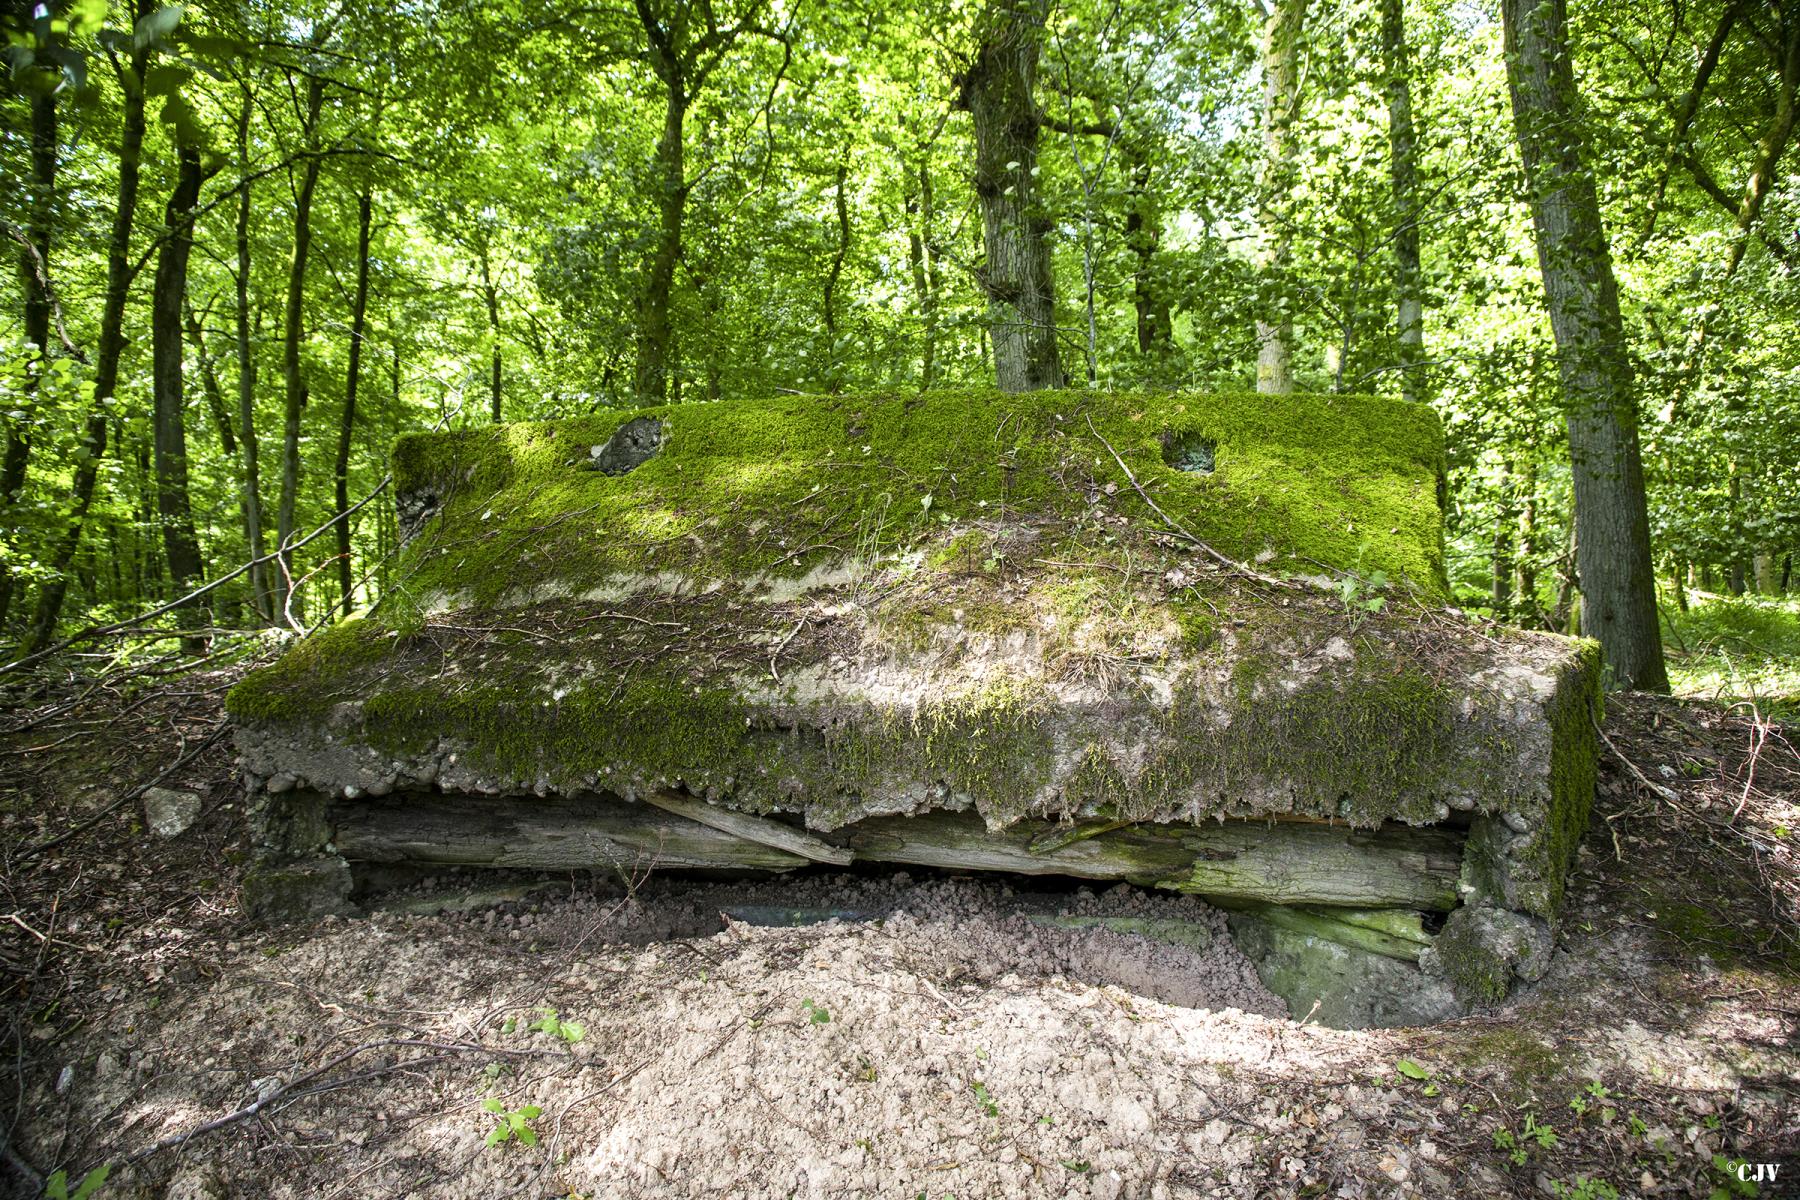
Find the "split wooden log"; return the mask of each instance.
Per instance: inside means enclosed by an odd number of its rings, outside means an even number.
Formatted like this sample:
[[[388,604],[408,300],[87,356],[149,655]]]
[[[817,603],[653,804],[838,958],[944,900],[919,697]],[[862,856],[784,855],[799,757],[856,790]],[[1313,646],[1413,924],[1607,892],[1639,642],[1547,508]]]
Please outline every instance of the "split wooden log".
[[[813,862],[880,861],[945,868],[1128,881],[1216,898],[1361,910],[1449,910],[1456,905],[1463,835],[1448,829],[1391,827],[1369,832],[1316,824],[1239,821],[1198,825],[1131,825],[1059,845],[1052,823],[1031,819],[994,833],[973,813],[936,812],[920,816],[874,818],[819,836],[769,818],[729,812],[689,797],[656,806],[600,797],[540,799],[398,796],[334,809],[335,845],[348,860],[501,866],[545,870],[640,868],[786,871]],[[1371,933],[1394,938],[1396,931],[1378,926]]]

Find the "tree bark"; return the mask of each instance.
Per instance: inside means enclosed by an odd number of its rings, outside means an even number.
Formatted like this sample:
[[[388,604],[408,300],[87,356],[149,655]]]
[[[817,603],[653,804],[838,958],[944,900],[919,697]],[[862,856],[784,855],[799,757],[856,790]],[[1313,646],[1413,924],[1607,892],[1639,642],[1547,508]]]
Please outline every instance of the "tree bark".
[[[358,200],[358,230],[357,275],[352,307],[347,374],[334,471],[336,513],[346,513],[350,506],[348,478],[364,339],[369,285],[372,196],[366,184]],[[347,616],[353,608],[354,576],[352,564],[351,523],[346,517],[336,524],[337,566],[340,588],[341,612]],[[496,348],[496,375],[495,416],[498,421],[498,352]]]
[[[243,447],[245,524],[252,562],[260,561],[266,554],[260,493],[259,445],[255,410],[256,388],[256,366],[252,341],[249,284],[251,265],[249,228],[252,208],[252,188],[247,179],[240,184],[235,227],[235,306],[239,444]],[[273,619],[267,563],[251,567],[248,576],[252,605],[265,621]],[[236,126],[238,170],[247,172],[249,159],[248,130],[252,105],[249,90],[246,84]]]
[[[1404,0],[1381,0],[1383,41],[1389,121],[1390,173],[1396,220],[1394,248],[1396,266],[1395,285],[1402,395],[1410,403],[1428,400],[1424,372],[1423,307],[1420,232],[1420,210],[1416,140],[1412,116],[1410,57],[1405,35]]]
[[[48,369],[52,311],[50,295],[44,282],[48,277],[53,237],[59,146],[58,111],[54,94],[34,94],[30,102],[30,142],[32,170],[31,218],[26,236],[31,246],[20,251],[21,289],[24,295],[23,332],[28,343],[35,347],[35,369],[28,367],[24,420],[7,420],[5,452],[0,458],[0,518],[11,528],[10,512],[18,502],[26,480],[32,448],[33,398],[41,372]],[[10,571],[0,567],[0,624],[6,622],[16,583]]]
[[[688,103],[684,65],[672,49],[654,49],[659,36],[652,35],[652,66],[664,86],[664,123],[655,154],[658,218],[656,239],[639,304],[635,388],[640,404],[661,404],[669,393],[667,376],[672,356],[671,304],[676,265],[681,253],[685,207],[688,191],[685,170],[684,124]]]
[[[1593,177],[1585,164],[1579,102],[1568,51],[1564,0],[1502,0],[1506,61],[1518,141],[1532,196],[1533,223],[1565,401],[1575,506],[1576,550],[1585,632],[1599,639],[1617,685],[1646,691],[1668,691],[1657,616],[1635,393],[1625,346],[1615,280]]]
[[[1150,354],[1169,346],[1172,340],[1171,307],[1155,281],[1155,258],[1161,246],[1163,232],[1160,206],[1151,186],[1153,181],[1150,161],[1127,140],[1122,143],[1123,166],[1131,184],[1124,230],[1126,244],[1134,259],[1132,286],[1136,325],[1136,341],[1140,354]]]
[[[283,372],[285,393],[281,486],[277,517],[278,568],[281,578],[275,583],[274,608],[278,621],[286,611],[294,585],[292,557],[287,543],[294,532],[300,479],[300,437],[307,392],[301,357],[303,335],[305,283],[312,233],[310,215],[321,162],[315,153],[306,157],[295,193],[294,238],[285,309]],[[305,133],[308,148],[316,150],[317,128],[323,97],[323,78],[314,75],[308,82]]]
[[[933,208],[931,182],[927,152],[923,152],[917,172],[915,189],[908,192],[906,205],[909,222],[909,265],[919,304],[922,340],[921,359],[921,390],[930,390],[936,379],[937,308],[936,265],[932,244]]]
[[[483,232],[477,240],[478,261],[482,283],[482,289],[492,342],[491,357],[490,404],[492,422],[498,425],[503,419],[503,360],[500,342],[501,334],[497,290],[492,277],[487,233]],[[361,243],[365,256],[359,260],[359,272],[366,272],[366,242]]]
[[[1308,0],[1274,0],[1265,21],[1262,54],[1264,81],[1263,139],[1264,156],[1259,187],[1258,217],[1261,236],[1257,262],[1268,282],[1278,284],[1290,258],[1291,238],[1285,195],[1292,187],[1297,141],[1292,130],[1299,111],[1299,45]],[[1285,296],[1277,298],[1278,312],[1257,320],[1258,352],[1257,391],[1281,395],[1293,391],[1291,364],[1293,327]]]
[[[822,300],[826,340],[826,390],[834,394],[841,390],[840,353],[838,343],[837,292],[851,243],[852,228],[847,198],[848,152],[837,164],[834,182],[836,229],[837,235],[833,258],[824,284]]]
[[[166,234],[160,248],[153,285],[151,310],[154,460],[157,509],[172,595],[178,596],[192,589],[203,570],[190,500],[184,420],[183,331],[188,266],[193,240],[193,213],[205,175],[196,146],[178,146],[176,184],[165,209]],[[178,610],[178,621],[184,626],[196,624],[194,607]],[[204,650],[204,639],[187,638],[183,646],[192,654]]]
[[[93,377],[95,402],[88,414],[73,476],[69,523],[62,540],[53,554],[50,577],[41,589],[30,632],[23,647],[26,653],[35,653],[51,643],[67,592],[69,572],[79,551],[108,441],[109,410],[104,402],[114,398],[124,343],[124,314],[133,275],[129,254],[139,187],[142,149],[146,128],[142,82],[149,63],[148,49],[133,52],[128,70],[118,72],[122,95],[122,121],[118,168],[118,189],[107,253],[107,281]],[[150,11],[150,6],[141,0],[136,9],[139,19]]]
[[[1049,0],[990,0],[977,23],[979,42],[975,59],[962,79],[958,105],[971,113],[976,142],[974,184],[982,216],[985,259],[979,278],[988,299],[996,380],[1002,391],[1017,392],[1063,387],[1065,379],[1058,350],[1053,281],[1047,237],[1051,224],[1037,201],[1036,175],[1040,118],[1033,91]]]

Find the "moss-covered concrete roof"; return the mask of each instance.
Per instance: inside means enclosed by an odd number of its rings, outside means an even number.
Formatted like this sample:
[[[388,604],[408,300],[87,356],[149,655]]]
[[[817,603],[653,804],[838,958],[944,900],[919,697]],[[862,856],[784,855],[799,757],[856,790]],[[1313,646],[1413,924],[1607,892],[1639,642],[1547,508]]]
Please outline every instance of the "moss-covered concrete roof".
[[[580,794],[678,787],[751,812],[791,811],[826,829],[871,815],[973,807],[997,827],[1026,814],[1161,821],[1285,813],[1372,825],[1442,820],[1454,811],[1518,814],[1518,831],[1492,850],[1498,889],[1533,892],[1514,906],[1549,908],[1592,753],[1593,654],[1561,639],[1477,629],[1442,607],[1439,425],[1427,410],[1379,398],[985,393],[797,398],[663,408],[402,440],[395,458],[403,519],[417,528],[381,609],[311,639],[231,693],[247,767],[260,779],[352,795],[428,785],[459,792]],[[624,475],[592,470],[597,448],[642,416],[661,422],[661,449]]]

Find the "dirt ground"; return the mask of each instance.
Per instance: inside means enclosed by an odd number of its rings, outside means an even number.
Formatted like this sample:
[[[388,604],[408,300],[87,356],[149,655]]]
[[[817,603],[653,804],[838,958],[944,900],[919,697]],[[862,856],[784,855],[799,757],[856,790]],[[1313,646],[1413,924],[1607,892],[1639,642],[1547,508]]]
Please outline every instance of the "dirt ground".
[[[726,886],[641,871],[629,878],[535,880],[444,874],[377,895],[373,916],[272,931],[245,927],[234,906],[247,851],[241,800],[218,713],[224,674],[181,677],[152,692],[15,696],[0,746],[1,1134],[0,1188],[38,1196],[42,1174],[115,1164],[101,1197],[762,1197],[1739,1196],[1739,1162],[1767,1196],[1800,1195],[1800,913],[1794,830],[1800,826],[1800,757],[1781,731],[1743,710],[1635,696],[1612,700],[1600,794],[1551,975],[1500,1011],[1419,1030],[1344,1032],[1293,1021],[1224,938],[1191,951],[1100,930],[1049,929],[1026,921],[1004,883],[880,875]],[[1219,922],[1201,902],[1118,890],[1063,896],[1078,912]],[[137,789],[157,778],[203,796],[199,823],[170,840],[147,831]],[[874,919],[767,928],[720,915],[742,905],[827,907]]]

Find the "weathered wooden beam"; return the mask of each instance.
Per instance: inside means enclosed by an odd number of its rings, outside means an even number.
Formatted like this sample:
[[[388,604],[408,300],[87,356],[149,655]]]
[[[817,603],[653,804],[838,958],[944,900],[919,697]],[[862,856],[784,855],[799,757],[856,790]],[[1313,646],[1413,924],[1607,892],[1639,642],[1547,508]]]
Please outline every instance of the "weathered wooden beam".
[[[1050,822],[1028,819],[995,833],[976,814],[936,812],[920,816],[872,818],[820,836],[770,818],[728,812],[691,798],[662,796],[660,804],[630,804],[606,797],[556,798],[393,797],[334,809],[335,844],[350,860],[424,862],[558,870],[637,866],[782,871],[822,860],[839,866],[853,860],[904,863],[944,868],[1129,881],[1216,898],[1361,909],[1448,910],[1456,905],[1462,835],[1446,829],[1393,827],[1369,832],[1316,824],[1238,821],[1197,825],[1131,825],[1058,845],[1044,834],[1064,832]]]
[[[1416,962],[1430,940],[1428,935],[1423,943],[1373,927],[1369,923],[1346,920],[1335,914],[1349,911],[1298,907],[1222,898],[1217,903],[1231,911],[1253,916],[1280,928],[1330,941],[1347,947],[1409,962]],[[1358,912],[1359,917],[1367,918],[1371,914]],[[1378,925],[1384,918],[1377,918]]]
[[[795,827],[762,817],[726,809],[699,799],[672,791],[661,790],[643,794],[640,798],[649,804],[736,837],[779,849],[813,861],[846,866],[854,860],[851,850],[829,844]]]
[[[808,865],[808,858],[742,838],[648,806],[599,799],[430,797],[414,798],[398,796],[377,802],[366,801],[333,809],[334,842],[339,852],[352,861],[411,862],[550,870],[734,869],[784,871]]]

